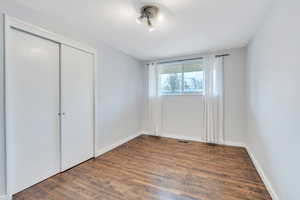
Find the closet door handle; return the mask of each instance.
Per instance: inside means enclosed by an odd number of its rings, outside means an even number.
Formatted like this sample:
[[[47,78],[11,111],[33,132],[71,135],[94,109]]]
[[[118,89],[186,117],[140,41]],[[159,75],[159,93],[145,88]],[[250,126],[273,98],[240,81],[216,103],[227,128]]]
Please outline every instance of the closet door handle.
[[[67,114],[64,112],[60,113],[57,114],[60,116],[65,116]]]

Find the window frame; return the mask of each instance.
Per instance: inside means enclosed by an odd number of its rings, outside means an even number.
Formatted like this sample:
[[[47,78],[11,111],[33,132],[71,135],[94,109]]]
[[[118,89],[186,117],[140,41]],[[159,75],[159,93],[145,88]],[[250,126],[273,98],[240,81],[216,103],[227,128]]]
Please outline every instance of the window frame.
[[[202,65],[197,62],[182,62],[184,63],[180,63],[181,72],[181,84],[180,93],[173,93],[169,94],[163,93],[161,91],[161,73],[159,73],[159,79],[158,77],[159,87],[159,92],[160,96],[168,97],[169,96],[204,96],[205,86],[205,78],[206,74],[205,71],[205,67],[202,63]],[[201,92],[184,92],[184,73],[184,66],[188,64],[199,64],[200,66],[200,70],[198,70],[203,72],[203,88]]]

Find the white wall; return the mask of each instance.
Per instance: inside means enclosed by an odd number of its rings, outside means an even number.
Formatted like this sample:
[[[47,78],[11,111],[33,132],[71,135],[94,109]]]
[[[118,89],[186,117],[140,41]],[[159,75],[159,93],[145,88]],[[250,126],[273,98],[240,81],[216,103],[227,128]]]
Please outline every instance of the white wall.
[[[145,68],[141,67],[141,63],[127,55],[106,45],[100,41],[89,37],[89,33],[85,30],[80,30],[76,29],[76,21],[72,24],[66,24],[63,19],[57,19],[52,16],[48,16],[29,9],[24,7],[20,7],[14,4],[13,1],[0,1],[0,13],[4,12],[11,16],[18,18],[29,23],[35,24],[52,31],[70,38],[90,44],[98,49],[99,57],[97,69],[97,75],[99,79],[97,87],[97,96],[98,102],[97,113],[98,119],[95,124],[99,129],[97,136],[98,148],[99,150],[137,133],[140,129],[140,122],[144,95],[143,91],[145,87],[143,79]],[[4,175],[4,168],[5,164],[4,159],[3,144],[4,136],[3,132],[2,105],[3,96],[2,81],[2,71],[0,71],[1,80],[0,87],[0,146],[0,197],[5,192]],[[2,25],[0,31],[2,35]],[[0,60],[2,61],[2,56]]]
[[[230,53],[230,56],[225,58],[224,65],[224,93],[225,97],[224,102],[224,118],[225,122],[224,126],[225,130],[225,138],[226,142],[230,142],[240,144],[244,142],[245,131],[246,111],[245,102],[245,98],[246,90],[245,92],[246,84],[245,78],[246,76],[245,72],[246,62],[246,48],[240,48],[223,52]]]
[[[201,141],[201,135],[203,124],[203,100],[202,96],[192,95],[194,96],[162,96],[162,134],[163,136],[179,138],[186,139],[197,140]]]
[[[268,17],[251,42],[248,49],[247,84],[247,89],[248,133],[246,139],[247,144],[261,167],[265,175],[278,195],[281,200],[298,200],[300,196],[299,184],[300,176],[300,161],[299,157],[300,147],[300,94],[299,90],[300,82],[300,28],[299,24],[300,14],[300,0],[276,0]]]
[[[100,103],[100,107],[98,109],[100,120],[100,137],[98,137],[99,150],[109,146],[119,141],[140,131],[141,131],[141,125],[143,102],[145,97],[144,94],[145,83],[144,78],[144,74],[145,68],[141,66],[141,63],[109,47],[102,47],[99,52],[100,62],[100,66],[98,73],[100,87],[98,89],[98,99]]]
[[[4,108],[3,103],[4,99],[3,92],[4,92],[3,87],[4,87],[3,82],[4,84],[3,77],[3,33],[2,28],[4,24],[2,19],[0,15],[0,17],[0,62],[0,107],[0,196],[5,193],[6,188],[5,187],[5,162],[4,164],[5,156],[5,148],[4,127],[4,123],[3,118],[4,120]]]
[[[226,142],[236,145],[240,145],[243,141],[245,132],[245,116],[246,118],[245,109],[245,84],[246,48],[238,48],[234,49],[214,52],[216,54],[230,53],[230,56],[226,57],[224,61],[224,88],[225,92],[224,103],[225,118],[224,125],[225,138]],[[201,140],[199,131],[202,131],[203,104],[201,96],[166,96],[168,97],[163,97],[162,132],[165,136],[174,136],[189,139]],[[145,114],[145,121],[143,127],[146,131],[149,130],[149,126],[147,114]],[[200,55],[194,55],[192,56],[187,56],[184,58],[202,56]],[[172,59],[178,59],[177,57]]]

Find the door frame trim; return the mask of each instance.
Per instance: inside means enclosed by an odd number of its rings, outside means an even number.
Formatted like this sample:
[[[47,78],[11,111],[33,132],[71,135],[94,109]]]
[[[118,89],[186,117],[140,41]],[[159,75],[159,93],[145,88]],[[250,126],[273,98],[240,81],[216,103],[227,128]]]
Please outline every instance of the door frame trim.
[[[10,50],[9,40],[10,30],[12,28],[29,33],[30,34],[55,42],[59,44],[60,48],[62,44],[68,46],[84,51],[93,55],[93,92],[93,156],[96,157],[97,140],[96,133],[98,133],[98,127],[96,124],[98,116],[96,111],[98,107],[97,102],[97,90],[96,88],[98,80],[97,79],[97,71],[96,67],[98,63],[97,53],[97,49],[85,44],[67,38],[61,35],[54,33],[42,28],[32,24],[30,24],[4,14],[3,16],[4,28],[4,39],[3,43],[4,57],[4,78],[3,76],[4,84],[4,130],[5,144],[6,178],[6,195],[13,195],[13,187],[11,177],[11,170],[12,163],[11,156],[13,155],[10,149],[11,142],[8,136],[10,134],[7,127],[7,109],[6,102],[8,101],[7,92],[7,79],[6,81],[7,74],[7,70],[5,70],[9,67],[8,58],[8,53]]]

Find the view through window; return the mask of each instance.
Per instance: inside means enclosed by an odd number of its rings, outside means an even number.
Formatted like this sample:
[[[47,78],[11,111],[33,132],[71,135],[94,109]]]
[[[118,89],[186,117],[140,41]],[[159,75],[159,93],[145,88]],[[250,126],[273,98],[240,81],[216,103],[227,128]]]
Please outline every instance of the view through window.
[[[160,91],[162,95],[173,95],[198,94],[202,94],[204,90],[204,74],[203,67],[202,63],[195,63],[191,64],[185,63],[187,64],[169,64],[161,66],[160,79]]]

